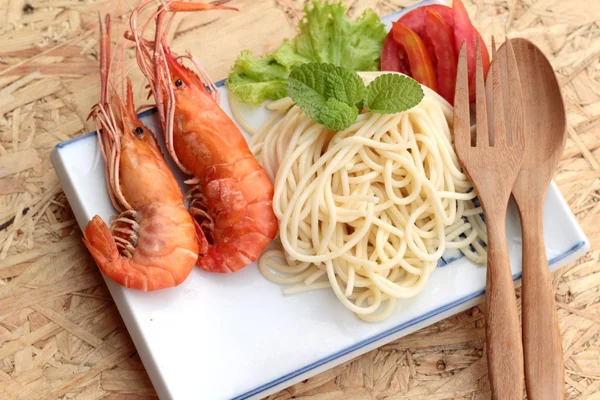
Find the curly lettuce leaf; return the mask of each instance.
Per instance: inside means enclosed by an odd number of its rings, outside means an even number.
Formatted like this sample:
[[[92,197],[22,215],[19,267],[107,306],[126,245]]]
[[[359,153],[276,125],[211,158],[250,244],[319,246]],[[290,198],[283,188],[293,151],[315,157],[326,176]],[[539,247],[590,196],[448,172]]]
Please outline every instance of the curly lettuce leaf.
[[[276,99],[284,97],[286,93],[285,87],[289,73],[286,68],[276,62],[271,55],[264,56],[258,59],[254,57],[250,51],[243,51],[236,61],[233,67],[227,83],[228,88],[234,92],[243,102],[256,105],[260,104],[267,99]]]
[[[378,70],[381,50],[383,41],[386,35],[385,27],[378,16],[372,9],[368,9],[356,20],[350,20],[346,14],[346,6],[341,2],[330,3],[314,1],[305,7],[306,18],[300,22],[299,27],[301,32],[293,41],[294,48],[297,54],[312,61],[333,64],[357,71],[365,71]]]
[[[299,24],[300,34],[291,40],[285,40],[281,46],[272,53],[256,59],[250,52],[245,51],[240,54],[230,74],[227,85],[242,102],[257,105],[267,100],[275,100],[286,96],[285,84],[290,73],[297,66],[311,62],[328,63],[358,71],[378,70],[382,43],[386,35],[385,27],[373,10],[367,9],[357,20],[351,20],[346,14],[346,6],[341,2],[326,2],[314,0],[304,7],[305,16]]]

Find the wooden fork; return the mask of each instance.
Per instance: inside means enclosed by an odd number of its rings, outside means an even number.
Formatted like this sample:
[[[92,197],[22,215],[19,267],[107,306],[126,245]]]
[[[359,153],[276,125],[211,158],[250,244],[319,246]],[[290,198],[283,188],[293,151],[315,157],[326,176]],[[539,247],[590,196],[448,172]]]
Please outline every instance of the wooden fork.
[[[471,179],[482,206],[485,218],[488,240],[486,295],[486,340],[489,378],[493,399],[521,400],[523,396],[523,353],[516,299],[506,243],[505,225],[507,208],[510,194],[524,159],[525,144],[523,130],[524,122],[522,97],[516,59],[509,40],[506,45],[496,51],[493,45],[493,59],[488,76],[488,97],[487,102],[479,42],[477,42],[476,95],[476,135],[471,139],[468,93],[467,56],[465,44],[461,48],[458,64],[454,111],[454,141],[456,152],[465,172]],[[508,85],[510,110],[503,110],[502,85]],[[500,81],[502,76],[508,77],[505,82]],[[488,113],[491,117],[488,126]]]

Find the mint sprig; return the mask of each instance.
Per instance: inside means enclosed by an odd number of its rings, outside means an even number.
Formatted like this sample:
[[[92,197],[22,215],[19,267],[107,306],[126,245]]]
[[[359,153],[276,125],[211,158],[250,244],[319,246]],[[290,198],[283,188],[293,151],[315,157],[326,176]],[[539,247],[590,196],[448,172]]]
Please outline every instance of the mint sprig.
[[[363,105],[370,111],[383,114],[398,113],[409,109],[420,103],[424,94],[419,84],[411,78],[396,74],[385,74],[378,77],[365,88],[363,81],[357,73],[349,69],[325,63],[306,63],[292,70],[286,85],[287,93],[308,116],[330,130],[339,131],[346,129],[355,121]]]
[[[418,82],[411,78],[403,75],[395,74],[385,74],[379,76],[369,84],[366,90],[365,107],[374,113],[385,114],[395,113],[407,110],[419,104],[424,95],[422,88]]]
[[[331,130],[342,130],[355,121],[358,114],[358,105],[363,100],[365,92],[364,84],[358,75],[352,71],[332,64],[320,63],[307,63],[291,71],[286,87],[288,93],[302,110],[312,119],[322,124]],[[335,102],[327,100],[336,100]],[[349,121],[348,125],[344,124]]]

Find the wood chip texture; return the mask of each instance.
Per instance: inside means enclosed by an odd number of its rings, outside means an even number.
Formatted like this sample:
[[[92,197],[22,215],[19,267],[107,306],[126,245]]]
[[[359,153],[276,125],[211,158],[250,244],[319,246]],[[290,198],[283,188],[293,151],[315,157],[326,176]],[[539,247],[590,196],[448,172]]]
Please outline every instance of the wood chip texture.
[[[48,158],[51,150],[58,142],[83,134],[92,128],[86,117],[99,95],[97,11],[113,14],[113,41],[125,27],[122,17],[134,3],[100,0],[0,0],[0,399],[150,400],[158,398],[95,264],[81,243],[81,234]],[[529,38],[548,55],[557,73],[566,102],[569,126],[567,145],[555,180],[593,245],[587,256],[553,274],[565,355],[567,399],[600,399],[600,46],[600,2],[584,0],[462,0],[489,46],[493,34],[501,42],[505,36]],[[451,399],[490,400],[484,341],[484,320],[480,305],[273,395],[270,400],[298,399],[433,400]],[[300,13],[304,0],[234,0],[229,4],[240,9],[239,13],[219,12],[177,15],[168,38],[176,51],[190,51],[199,58],[215,81],[225,78],[239,51],[247,48],[260,55],[277,47],[281,40],[297,33],[294,9]],[[382,16],[412,4],[415,0],[346,0],[354,16],[371,6]],[[136,104],[144,104],[144,83],[130,52],[125,53],[124,69],[132,74]]]

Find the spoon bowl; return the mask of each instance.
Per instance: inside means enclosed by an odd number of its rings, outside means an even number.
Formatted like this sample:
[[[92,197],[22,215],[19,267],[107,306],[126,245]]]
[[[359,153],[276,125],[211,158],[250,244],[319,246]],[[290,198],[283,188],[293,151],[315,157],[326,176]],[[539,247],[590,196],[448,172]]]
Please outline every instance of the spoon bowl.
[[[548,187],[560,160],[566,142],[566,116],[563,99],[553,68],[542,52],[530,41],[523,39],[511,39],[517,62],[521,84],[524,109],[524,133],[526,140],[524,161],[512,192],[520,214],[523,240],[522,285],[522,329],[527,393],[530,400],[553,400],[564,399],[565,384],[562,346],[551,276],[549,271],[543,236],[543,213],[544,201]]]
[[[523,176],[527,175],[531,178],[541,178],[540,174],[532,177],[530,169],[543,170],[547,179],[529,182],[539,188],[544,189],[544,194],[558,164],[566,142],[566,116],[564,104],[559,85],[552,67],[545,55],[531,42],[525,39],[511,39],[518,63],[519,74],[521,81],[525,110],[525,133],[529,139],[526,143],[526,154],[521,174]]]

